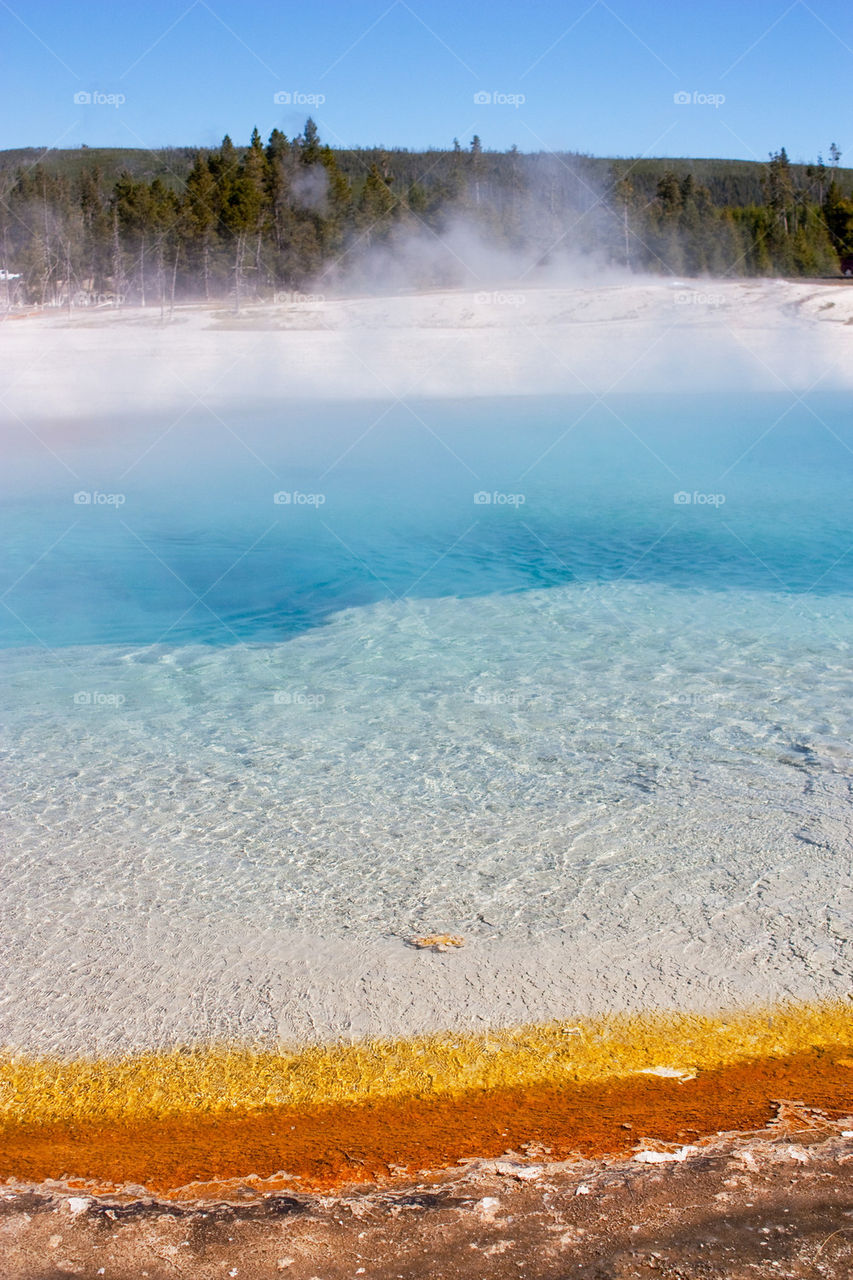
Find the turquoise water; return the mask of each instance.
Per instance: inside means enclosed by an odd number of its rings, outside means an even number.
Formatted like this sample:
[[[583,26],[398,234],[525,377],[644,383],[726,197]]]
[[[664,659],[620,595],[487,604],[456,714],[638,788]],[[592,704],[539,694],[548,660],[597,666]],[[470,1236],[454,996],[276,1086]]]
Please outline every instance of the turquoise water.
[[[2,590],[8,608],[0,611],[0,644],[42,645],[275,642],[318,625],[342,609],[407,597],[462,597],[614,581],[654,583],[684,590],[769,590],[822,595],[849,591],[853,585],[853,485],[853,425],[846,397],[816,396],[792,408],[789,396],[696,398],[565,400],[338,406],[296,405],[271,418],[218,420],[209,413],[162,421],[85,424],[89,443],[56,446],[55,455],[29,446],[13,454],[2,486]],[[676,505],[677,491],[705,500]],[[274,503],[275,493],[298,495],[288,505]],[[73,503],[75,492],[94,496],[88,505]]]
[[[0,924],[18,972],[61,973],[69,937],[86,937],[90,952],[160,971],[156,940],[219,926],[236,939],[264,926],[276,933],[375,938],[446,929],[474,938],[585,937],[618,968],[645,954],[676,983],[684,957],[707,977],[725,956],[746,982],[763,973],[818,993],[850,981],[850,942],[840,922],[852,911],[850,810],[853,605],[853,423],[847,398],[811,395],[807,405],[775,396],[515,401],[397,405],[289,405],[274,417],[88,423],[43,447],[11,424],[2,506],[4,843]]]

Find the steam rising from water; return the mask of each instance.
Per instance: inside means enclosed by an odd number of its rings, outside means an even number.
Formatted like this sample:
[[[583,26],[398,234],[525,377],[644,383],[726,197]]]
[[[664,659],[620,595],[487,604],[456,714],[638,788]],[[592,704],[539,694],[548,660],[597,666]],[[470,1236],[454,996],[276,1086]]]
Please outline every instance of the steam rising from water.
[[[343,295],[354,292],[368,295],[436,289],[469,289],[475,291],[510,291],[518,293],[528,289],[610,286],[629,283],[631,277],[607,260],[603,252],[592,250],[583,254],[570,247],[564,235],[556,227],[551,235],[528,236],[516,248],[488,238],[483,229],[460,215],[449,220],[439,236],[423,223],[398,226],[379,242],[358,246],[358,254],[346,251],[317,277],[310,291],[321,293],[331,287]]]
[[[591,261],[535,266],[491,250],[460,227],[432,245],[420,234],[395,247],[376,248],[376,280],[399,291],[377,296],[340,296],[332,289],[234,313],[225,306],[177,308],[170,323],[154,308],[113,313],[50,314],[7,320],[0,328],[0,418],[7,440],[27,434],[22,422],[42,433],[53,422],[123,416],[134,410],[180,415],[198,404],[230,416],[250,406],[271,407],[295,397],[390,400],[415,396],[530,395],[645,391],[762,390],[801,392],[850,386],[853,376],[848,350],[853,316],[853,290],[777,281],[730,282],[590,279]],[[449,268],[467,278],[468,290],[411,294],[403,292],[413,258],[419,274],[428,269],[438,278]]]

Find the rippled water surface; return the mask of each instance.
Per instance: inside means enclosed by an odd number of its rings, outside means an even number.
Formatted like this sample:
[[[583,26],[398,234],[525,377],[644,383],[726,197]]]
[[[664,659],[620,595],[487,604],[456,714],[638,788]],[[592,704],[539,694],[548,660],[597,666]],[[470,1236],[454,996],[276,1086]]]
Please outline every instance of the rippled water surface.
[[[618,400],[284,407],[275,419],[221,419],[201,411],[178,420],[91,423],[47,448],[10,427],[10,464],[2,484],[5,841],[4,886],[18,931],[68,919],[141,919],[149,906],[179,922],[195,911],[294,930],[379,935],[428,925],[493,936],[539,935],[563,928],[579,902],[592,923],[643,899],[671,920],[698,910],[706,924],[724,918],[754,883],[777,904],[807,900],[810,880],[848,875],[853,544],[853,427],[845,398],[722,398]]]

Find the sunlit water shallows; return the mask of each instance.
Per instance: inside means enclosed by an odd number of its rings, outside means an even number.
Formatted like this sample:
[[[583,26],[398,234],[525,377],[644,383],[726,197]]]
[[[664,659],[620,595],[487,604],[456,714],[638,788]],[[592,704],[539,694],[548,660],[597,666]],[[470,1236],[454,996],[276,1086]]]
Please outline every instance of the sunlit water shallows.
[[[139,924],[149,910],[176,929],[201,912],[228,925],[369,938],[448,928],[472,938],[538,939],[569,928],[627,935],[640,912],[639,946],[665,927],[714,938],[741,927],[740,949],[762,950],[756,919],[782,949],[807,948],[815,974],[836,973],[848,932],[853,605],[853,430],[845,399],[816,395],[793,406],[789,397],[501,402],[283,407],[275,419],[217,418],[201,410],[177,420],[86,423],[41,447],[28,432],[7,427],[9,464],[3,484],[4,890],[7,941],[83,922]]]

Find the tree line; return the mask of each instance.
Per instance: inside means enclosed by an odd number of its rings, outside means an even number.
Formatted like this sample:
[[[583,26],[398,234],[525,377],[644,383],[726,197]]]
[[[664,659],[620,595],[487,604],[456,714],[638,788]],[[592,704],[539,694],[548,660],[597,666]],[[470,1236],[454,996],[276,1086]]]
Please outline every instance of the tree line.
[[[236,147],[227,135],[218,149],[179,152],[186,162],[149,178],[127,169],[110,175],[95,159],[68,173],[44,161],[0,170],[0,301],[10,305],[174,305],[177,300],[230,300],[238,310],[244,301],[320,287],[329,292],[344,284],[376,284],[377,250],[385,264],[402,255],[415,288],[477,284],[477,269],[465,266],[465,253],[435,251],[460,226],[492,249],[546,269],[567,254],[583,254],[636,271],[681,275],[833,275],[853,258],[853,203],[833,144],[828,163],[792,166],[783,147],[747,179],[737,179],[752,198],[728,204],[734,179],[708,162],[676,162],[656,172],[647,161],[604,163],[591,157],[485,151],[479,139],[432,153],[337,151],[321,142],[315,123],[309,118],[301,135],[291,139],[275,128],[265,145],[256,129],[246,147]],[[420,240],[434,251],[406,257],[405,247]]]

